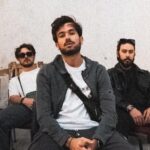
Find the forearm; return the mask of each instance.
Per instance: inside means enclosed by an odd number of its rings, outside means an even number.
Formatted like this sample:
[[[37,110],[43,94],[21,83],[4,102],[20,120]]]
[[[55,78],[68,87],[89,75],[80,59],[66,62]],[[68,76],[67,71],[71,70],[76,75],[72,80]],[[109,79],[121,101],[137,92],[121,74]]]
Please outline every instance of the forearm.
[[[104,144],[105,144],[105,143],[110,137],[113,133],[116,127],[117,121],[116,107],[115,102],[115,98],[112,91],[111,90],[110,88],[109,90],[108,90],[103,93],[101,93],[101,95],[100,99],[101,99],[100,103],[101,111],[102,111],[101,118],[99,125],[96,130],[95,135],[94,134],[93,138],[101,140]]]
[[[18,95],[12,95],[14,96],[10,96],[9,99],[10,102],[20,104],[23,97],[22,97]]]
[[[121,102],[118,102],[116,106],[118,107],[116,108],[120,108],[126,111],[127,111],[127,107],[132,104],[129,103],[124,101],[119,101]]]
[[[93,138],[101,140],[104,144],[112,135],[114,130],[115,130],[117,121],[116,108],[116,106],[114,92],[113,92],[109,77],[108,76],[107,71],[106,73],[104,69],[102,73],[102,70],[100,75],[99,73],[98,85],[99,89],[99,96],[98,94],[100,104],[101,112],[102,112],[101,116],[101,120],[98,127],[97,128],[95,134],[94,133]]]
[[[111,113],[112,113],[111,115],[107,114],[101,114],[103,115],[99,124],[99,125],[96,130],[94,135],[93,136],[94,139],[98,139],[98,140],[102,141],[103,144],[105,144],[105,143],[112,135],[116,127],[117,120],[117,116],[115,112],[112,111]]]
[[[46,133],[57,143],[59,144],[57,145],[64,146],[67,140],[70,136],[67,131],[66,132],[63,128],[62,129],[59,125],[57,121],[50,116],[40,117],[39,119],[39,113],[38,116],[38,121],[40,126],[40,130],[45,133]]]

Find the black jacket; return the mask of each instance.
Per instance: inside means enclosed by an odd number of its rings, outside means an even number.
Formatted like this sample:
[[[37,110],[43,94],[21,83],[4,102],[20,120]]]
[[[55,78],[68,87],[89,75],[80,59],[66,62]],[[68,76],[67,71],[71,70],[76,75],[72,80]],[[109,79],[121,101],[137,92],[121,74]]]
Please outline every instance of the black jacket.
[[[123,70],[119,63],[115,65],[115,67],[108,70],[108,72],[110,76],[111,81],[115,96],[116,96],[116,101],[117,107],[122,108],[125,110],[130,103],[140,110],[143,111],[147,108],[150,107],[150,74],[148,71],[140,69],[139,67],[134,64],[133,65],[132,69],[131,69],[127,72]]]
[[[48,133],[53,139],[55,141],[60,145],[63,145],[69,136],[69,135],[65,130],[61,128],[56,120],[58,117],[65,98],[66,92],[68,88],[64,81],[62,77],[57,70],[55,66],[56,64],[62,74],[67,72],[66,71],[66,70],[63,62],[61,56],[57,56],[53,62],[46,65],[42,67],[42,68],[39,72],[37,79],[37,103],[36,101],[37,109],[37,115],[40,126],[41,131],[44,132]],[[88,58],[84,57],[86,64],[86,68],[82,73],[83,78],[91,90],[94,96],[99,101],[101,110],[102,111],[101,120],[99,125],[96,130],[94,136],[93,134],[93,138],[100,139],[105,145],[105,142],[109,139],[112,134],[114,129],[115,129],[117,120],[115,106],[115,99],[108,74],[104,67],[96,62],[92,61]]]

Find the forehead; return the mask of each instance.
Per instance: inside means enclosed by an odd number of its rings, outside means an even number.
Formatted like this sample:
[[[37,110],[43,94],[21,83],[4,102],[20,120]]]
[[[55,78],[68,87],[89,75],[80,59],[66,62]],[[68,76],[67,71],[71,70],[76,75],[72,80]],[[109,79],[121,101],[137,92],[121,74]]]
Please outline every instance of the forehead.
[[[29,52],[30,50],[26,48],[21,48],[20,52]]]
[[[124,44],[121,44],[120,46],[120,50],[124,49],[127,50],[135,50],[134,46],[132,44],[128,43]]]
[[[61,32],[64,32],[70,30],[75,30],[74,24],[70,22],[68,23],[66,23],[59,28],[57,32],[57,34]]]

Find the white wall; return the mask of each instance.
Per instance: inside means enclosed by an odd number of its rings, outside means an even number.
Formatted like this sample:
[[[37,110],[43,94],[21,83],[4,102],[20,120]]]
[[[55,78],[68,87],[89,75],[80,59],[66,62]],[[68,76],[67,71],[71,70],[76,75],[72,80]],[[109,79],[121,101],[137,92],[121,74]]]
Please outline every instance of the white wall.
[[[102,64],[109,68],[113,66],[117,62],[116,57],[116,45],[119,38],[134,38],[136,41],[136,63],[141,67],[150,70],[149,58],[150,56],[150,0],[0,0],[0,68],[7,67],[8,62],[15,60],[14,53],[14,49],[24,42],[33,44],[36,49],[37,53],[37,60],[41,60],[47,63],[51,61],[59,51],[56,48],[51,35],[51,24],[56,17],[60,17],[62,15],[66,15],[73,16],[82,24],[83,28],[84,43],[82,49],[82,53],[89,57],[98,61]]]

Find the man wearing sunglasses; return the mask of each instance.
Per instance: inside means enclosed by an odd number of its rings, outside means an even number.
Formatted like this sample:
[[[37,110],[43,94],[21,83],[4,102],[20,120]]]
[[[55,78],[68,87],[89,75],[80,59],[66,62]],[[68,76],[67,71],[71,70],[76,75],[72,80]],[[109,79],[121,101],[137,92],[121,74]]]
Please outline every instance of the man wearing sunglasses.
[[[5,109],[0,112],[0,150],[9,150],[9,132],[12,128],[21,127],[32,122],[32,118],[33,114],[32,107],[34,103],[34,98],[32,98],[36,95],[32,94],[35,93],[36,89],[36,77],[39,70],[39,68],[35,67],[34,62],[36,53],[34,47],[30,44],[21,44],[15,51],[15,56],[22,68],[22,72],[17,76],[11,78],[9,85],[9,99],[12,104],[11,104]],[[33,95],[34,95],[34,96],[30,96]]]
[[[117,110],[118,114],[118,123],[117,128],[121,133],[127,137],[131,131],[134,131],[135,127],[138,127],[138,130],[142,132],[146,132],[150,131],[150,74],[148,71],[140,69],[135,63],[134,65],[135,53],[135,40],[131,39],[121,39],[118,41],[117,50],[117,56],[118,62],[115,66],[115,67],[108,70],[111,79],[113,90],[114,88],[114,93],[116,97]]]

